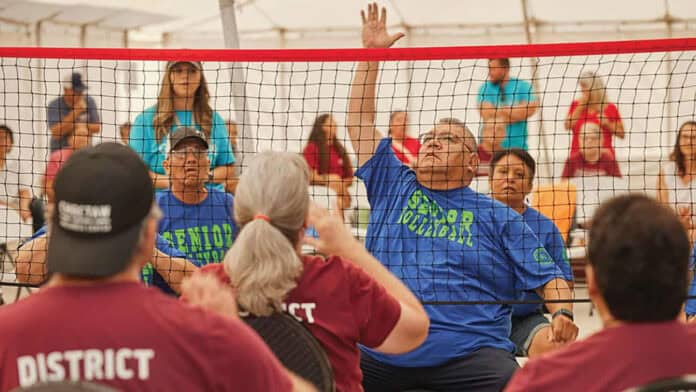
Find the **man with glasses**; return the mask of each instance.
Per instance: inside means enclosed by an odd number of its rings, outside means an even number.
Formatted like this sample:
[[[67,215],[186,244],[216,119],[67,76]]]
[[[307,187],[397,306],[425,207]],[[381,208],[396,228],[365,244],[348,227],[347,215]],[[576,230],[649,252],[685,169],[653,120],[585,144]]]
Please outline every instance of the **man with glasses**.
[[[391,151],[391,139],[382,137],[375,127],[375,96],[378,62],[363,62],[358,64],[351,89],[347,124],[360,167],[355,175],[364,181],[371,206],[366,247],[425,303],[431,322],[428,339],[422,346],[407,354],[387,355],[364,349],[361,364],[364,376],[363,386],[367,392],[421,389],[444,391],[481,390],[500,391],[518,366],[513,355],[514,345],[509,339],[511,325],[511,306],[500,302],[522,299],[522,291],[537,291],[544,299],[561,300],[570,298],[570,291],[554,261],[519,214],[506,206],[469,188],[479,162],[475,138],[464,124],[455,119],[443,119],[421,137],[422,146],[418,154],[415,171],[402,164]],[[386,10],[380,16],[376,5],[369,5],[367,15],[363,14],[363,46],[370,48],[387,48],[402,35],[389,35],[385,28]],[[572,304],[559,301],[547,305],[554,315],[549,339],[559,345],[575,340],[578,330],[572,320]]]
[[[221,262],[226,252],[231,246],[237,232],[233,217],[233,197],[225,192],[204,186],[208,180],[210,163],[208,156],[208,142],[203,133],[188,127],[181,127],[170,136],[170,146],[167,158],[163,161],[163,166],[169,177],[170,188],[157,193],[156,200],[165,215],[159,225],[159,234],[170,243],[173,248],[186,255],[188,259],[198,266]],[[167,285],[157,271],[152,271],[152,284],[162,288]]]

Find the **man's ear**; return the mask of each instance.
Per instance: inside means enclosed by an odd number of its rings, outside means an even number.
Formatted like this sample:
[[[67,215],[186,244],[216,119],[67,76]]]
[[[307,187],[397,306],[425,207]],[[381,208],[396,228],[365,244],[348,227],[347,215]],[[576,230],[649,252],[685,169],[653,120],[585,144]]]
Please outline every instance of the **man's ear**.
[[[162,165],[164,169],[166,174],[169,175],[170,173],[170,162],[168,157],[163,161]]]

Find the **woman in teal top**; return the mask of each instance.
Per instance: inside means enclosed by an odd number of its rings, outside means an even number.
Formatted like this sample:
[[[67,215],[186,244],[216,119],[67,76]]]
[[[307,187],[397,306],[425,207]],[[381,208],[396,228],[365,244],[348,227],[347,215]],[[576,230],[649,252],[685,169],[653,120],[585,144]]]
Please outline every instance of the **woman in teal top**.
[[[200,62],[168,62],[156,105],[140,113],[133,122],[129,139],[129,144],[141,157],[147,165],[156,188],[163,189],[169,187],[169,180],[162,165],[168,151],[169,134],[179,126],[187,126],[195,128],[204,133],[210,144],[209,155],[211,163],[208,186],[224,191],[224,183],[235,176],[233,166],[235,160],[225,123],[222,117],[212,109],[209,103],[209,92]]]

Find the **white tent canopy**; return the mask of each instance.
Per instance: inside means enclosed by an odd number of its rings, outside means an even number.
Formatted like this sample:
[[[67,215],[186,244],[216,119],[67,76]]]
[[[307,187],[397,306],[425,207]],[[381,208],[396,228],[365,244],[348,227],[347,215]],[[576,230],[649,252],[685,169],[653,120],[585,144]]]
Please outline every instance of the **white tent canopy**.
[[[389,22],[393,29],[407,32],[407,39],[400,45],[411,46],[430,46],[564,41],[581,41],[680,36],[692,36],[696,30],[696,3],[692,0],[612,0],[610,7],[604,0],[565,1],[543,0],[489,0],[481,2],[453,0],[439,0],[427,3],[420,0],[390,0],[383,3],[390,15]],[[0,45],[36,44],[36,23],[58,25],[64,28],[85,26],[103,30],[101,40],[91,40],[101,46],[116,46],[223,47],[222,30],[218,0],[177,1],[159,0],[91,0],[88,6],[83,0],[45,0],[41,1],[0,0],[0,31],[4,32]],[[338,0],[237,0],[235,4],[242,48],[319,47],[347,47],[359,45],[359,12],[362,2]],[[63,46],[89,46],[90,39],[63,40]],[[52,39],[42,44],[57,46],[62,42]],[[130,31],[130,39],[123,39],[123,31]],[[114,39],[106,39],[109,33],[116,33]]]

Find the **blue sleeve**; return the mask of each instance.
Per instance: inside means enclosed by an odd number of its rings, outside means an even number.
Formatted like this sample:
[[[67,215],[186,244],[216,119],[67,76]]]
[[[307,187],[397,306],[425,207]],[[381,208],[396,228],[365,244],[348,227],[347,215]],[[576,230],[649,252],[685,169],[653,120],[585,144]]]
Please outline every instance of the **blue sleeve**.
[[[414,172],[396,158],[391,149],[391,138],[384,138],[380,142],[373,156],[366,162],[355,172],[355,176],[361,179],[364,183],[366,187],[368,200],[373,209],[380,201],[393,197],[399,186],[405,181],[405,176],[409,175],[409,170],[412,174]]]
[[[556,225],[552,221],[548,221],[549,225],[548,230],[545,236],[544,246],[549,252],[555,262],[562,273],[565,280],[569,281],[573,281],[574,279],[572,268],[567,255],[567,251],[562,237]]]
[[[47,108],[47,123],[49,128],[50,128],[57,124],[61,122],[62,119],[59,104],[60,106],[59,100],[63,98],[60,97],[50,102]]]
[[[132,125],[129,140],[129,145],[143,160],[149,168],[149,169],[154,171],[152,167],[152,162],[158,152],[157,145],[155,141],[155,133],[152,124],[152,118],[148,114],[146,110],[136,117]]]
[[[158,234],[156,240],[156,248],[163,253],[173,257],[183,258],[187,258],[186,254],[185,254],[176,248],[171,245],[165,238]]]
[[[495,106],[498,104],[496,95],[489,91],[491,89],[488,88],[489,84],[488,82],[484,82],[479,89],[478,95],[477,97],[477,101],[479,105],[485,102],[491,104]]]
[[[514,271],[519,290],[534,290],[543,286],[550,281],[556,278],[563,278],[563,275],[552,257],[539,240],[537,236],[523,220],[522,216],[508,208],[494,208],[495,220],[502,223],[502,231],[500,237],[502,247],[515,267]]]
[[[685,313],[691,316],[696,314],[696,299],[688,299],[686,302]],[[696,267],[696,243],[693,247],[689,263],[689,272],[693,272]],[[688,295],[689,297],[696,296],[696,279],[692,278],[689,289]]]
[[[88,121],[90,123],[98,123],[100,122],[100,118],[97,107],[96,108],[96,103],[93,98],[87,96],[86,101],[87,99]]]
[[[229,138],[229,133],[223,118],[215,111],[213,114],[213,122],[211,130],[211,134],[212,140],[216,148],[216,159],[211,164],[213,168],[223,166],[234,164],[236,162]]]

